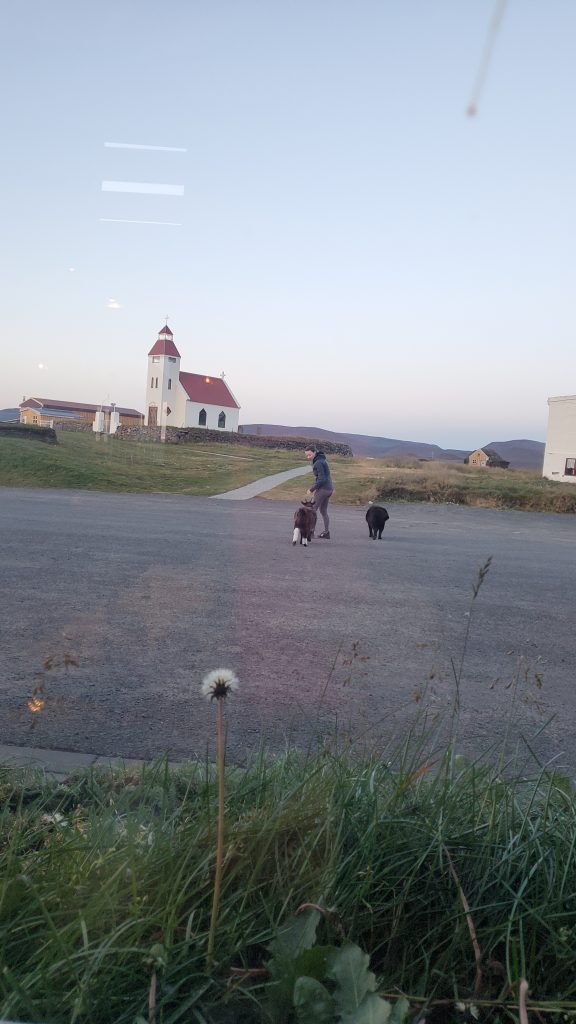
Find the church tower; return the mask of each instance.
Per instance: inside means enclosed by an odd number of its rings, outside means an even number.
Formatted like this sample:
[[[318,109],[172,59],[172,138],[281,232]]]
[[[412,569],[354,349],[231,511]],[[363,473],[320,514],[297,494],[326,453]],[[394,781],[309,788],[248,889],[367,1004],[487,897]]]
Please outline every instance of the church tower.
[[[174,421],[174,414],[176,410],[177,397],[180,369],[180,355],[173,341],[173,333],[166,323],[161,329],[154,345],[148,354],[148,372],[146,396],[146,417],[145,422],[147,426],[156,426],[171,425]]]

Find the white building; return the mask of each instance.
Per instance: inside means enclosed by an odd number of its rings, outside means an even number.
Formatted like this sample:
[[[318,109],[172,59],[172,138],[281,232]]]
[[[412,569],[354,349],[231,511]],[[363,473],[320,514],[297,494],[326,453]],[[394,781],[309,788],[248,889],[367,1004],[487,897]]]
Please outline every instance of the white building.
[[[180,355],[174,343],[172,330],[166,325],[160,331],[157,340],[148,355],[148,373],[146,395],[146,426],[200,427],[237,432],[240,406],[223,378],[180,371]]]
[[[548,425],[543,468],[543,476],[549,479],[565,482],[576,482],[576,395],[552,397],[548,399],[549,411]]]

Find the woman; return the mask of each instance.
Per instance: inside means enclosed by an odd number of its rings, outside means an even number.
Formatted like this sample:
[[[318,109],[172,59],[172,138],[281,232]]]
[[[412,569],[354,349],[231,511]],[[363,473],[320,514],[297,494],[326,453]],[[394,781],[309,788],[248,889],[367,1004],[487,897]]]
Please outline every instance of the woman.
[[[310,487],[307,493],[312,497],[315,510],[321,514],[324,524],[324,531],[319,535],[319,539],[330,539],[328,507],[328,503],[333,492],[333,485],[328,464],[324,452],[315,445],[309,445],[305,450],[306,459],[311,459],[315,480],[314,484]]]

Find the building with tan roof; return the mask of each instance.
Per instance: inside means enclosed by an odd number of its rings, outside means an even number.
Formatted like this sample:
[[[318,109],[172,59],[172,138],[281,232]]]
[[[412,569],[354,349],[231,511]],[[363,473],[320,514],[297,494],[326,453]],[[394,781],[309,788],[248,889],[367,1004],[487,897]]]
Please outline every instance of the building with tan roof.
[[[93,423],[97,417],[101,417],[102,425],[102,430],[110,431],[112,423],[112,433],[117,425],[142,425],[144,418],[143,414],[137,410],[113,405],[79,403],[39,397],[29,397],[20,404],[20,422],[34,425],[51,426],[72,421],[79,422]]]

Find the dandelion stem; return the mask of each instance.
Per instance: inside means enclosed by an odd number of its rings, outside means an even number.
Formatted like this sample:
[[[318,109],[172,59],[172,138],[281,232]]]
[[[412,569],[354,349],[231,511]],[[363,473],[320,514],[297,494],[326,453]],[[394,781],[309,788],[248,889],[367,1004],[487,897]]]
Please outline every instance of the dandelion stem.
[[[221,698],[216,700],[217,708],[217,767],[218,789],[218,811],[217,834],[216,861],[211,917],[206,960],[208,966],[212,965],[215,935],[219,912],[223,862],[224,838],[224,807],[225,785],[225,758],[224,719],[223,712],[224,700]]]

